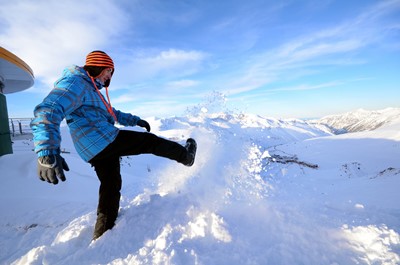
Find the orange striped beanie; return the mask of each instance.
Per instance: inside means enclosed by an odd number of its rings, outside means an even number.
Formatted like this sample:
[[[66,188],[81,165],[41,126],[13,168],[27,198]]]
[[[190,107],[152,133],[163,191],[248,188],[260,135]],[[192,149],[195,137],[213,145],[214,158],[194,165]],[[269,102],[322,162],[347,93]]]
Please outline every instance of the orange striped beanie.
[[[105,52],[101,51],[93,51],[89,53],[86,58],[85,66],[97,66],[102,67],[113,68],[114,70],[114,65],[113,61]]]

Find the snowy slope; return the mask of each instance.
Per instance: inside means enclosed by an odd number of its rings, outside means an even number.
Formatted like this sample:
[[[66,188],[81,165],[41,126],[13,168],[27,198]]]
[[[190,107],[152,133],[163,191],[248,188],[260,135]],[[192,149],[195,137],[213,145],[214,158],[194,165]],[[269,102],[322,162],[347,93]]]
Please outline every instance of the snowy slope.
[[[343,129],[347,132],[353,132],[373,130],[378,128],[383,125],[389,123],[394,120],[400,118],[400,108],[386,108],[386,109],[374,111],[369,111],[362,109],[337,115],[332,115],[324,117],[318,120],[314,120],[311,122],[322,124],[326,124],[333,128],[337,130],[341,130]]]
[[[30,140],[17,140],[14,145],[14,154],[0,157],[1,178],[0,193],[0,209],[2,216],[0,223],[0,264],[241,264],[400,264],[400,213],[398,189],[400,182],[400,121],[373,131],[335,136],[306,122],[297,120],[284,121],[243,114],[237,115],[226,113],[200,114],[163,119],[148,119],[155,133],[182,143],[189,135],[198,141],[198,153],[195,164],[191,169],[172,161],[148,155],[125,157],[122,162],[123,187],[120,214],[115,227],[95,242],[91,242],[97,201],[98,182],[92,168],[80,160],[73,147],[66,128],[63,129],[63,146],[69,153],[63,154],[71,169],[67,174],[67,181],[55,186],[39,181],[36,175],[36,159]]]

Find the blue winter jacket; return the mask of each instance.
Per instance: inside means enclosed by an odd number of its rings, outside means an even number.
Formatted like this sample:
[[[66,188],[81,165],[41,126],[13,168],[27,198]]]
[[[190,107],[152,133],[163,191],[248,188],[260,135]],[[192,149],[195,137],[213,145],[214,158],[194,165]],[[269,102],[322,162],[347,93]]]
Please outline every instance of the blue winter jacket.
[[[119,132],[118,128],[114,126],[114,119],[107,109],[86,72],[83,68],[76,66],[72,66],[65,69],[61,78],[55,82],[54,88],[34,110],[35,117],[31,123],[35,150],[39,157],[59,153],[61,140],[60,129],[60,123],[65,118],[67,122],[74,145],[77,151],[83,160],[89,161],[100,152],[114,140]],[[121,112],[113,108],[113,110],[119,124],[127,126],[135,126],[140,118],[137,116]],[[96,83],[97,87],[101,89],[103,85]]]

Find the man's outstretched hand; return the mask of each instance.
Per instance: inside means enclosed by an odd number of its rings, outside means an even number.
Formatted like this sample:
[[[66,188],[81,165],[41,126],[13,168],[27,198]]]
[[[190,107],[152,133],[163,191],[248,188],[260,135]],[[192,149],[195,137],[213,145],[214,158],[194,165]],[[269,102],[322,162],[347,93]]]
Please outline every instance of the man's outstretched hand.
[[[65,160],[62,156],[58,154],[56,155],[51,155],[40,157],[38,159],[38,173],[39,177],[42,181],[46,181],[50,183],[57,184],[58,182],[58,178],[62,181],[63,181],[67,180],[64,174],[64,170],[69,171],[69,168]]]

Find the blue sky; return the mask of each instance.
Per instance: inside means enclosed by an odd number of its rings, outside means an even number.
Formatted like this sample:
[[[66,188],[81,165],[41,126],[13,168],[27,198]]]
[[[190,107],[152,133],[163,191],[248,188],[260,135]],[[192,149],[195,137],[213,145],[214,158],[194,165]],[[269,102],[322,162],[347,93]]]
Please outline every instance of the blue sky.
[[[182,0],[169,1],[159,0],[86,1],[0,0],[0,45],[17,55],[31,66],[35,74],[35,86],[22,92],[7,95],[9,117],[31,117],[33,109],[51,89],[54,82],[66,66],[74,64],[82,66],[87,53],[93,50],[104,50],[112,57],[116,66],[116,71],[110,86],[111,103],[115,108],[144,117],[154,116],[163,117],[184,115],[186,109],[202,104],[215,95],[224,94],[227,109],[279,118],[309,118],[341,113],[361,108],[373,110],[400,106],[400,0],[379,1],[359,0],[348,1],[312,0],[297,1],[243,0],[196,1]]]

